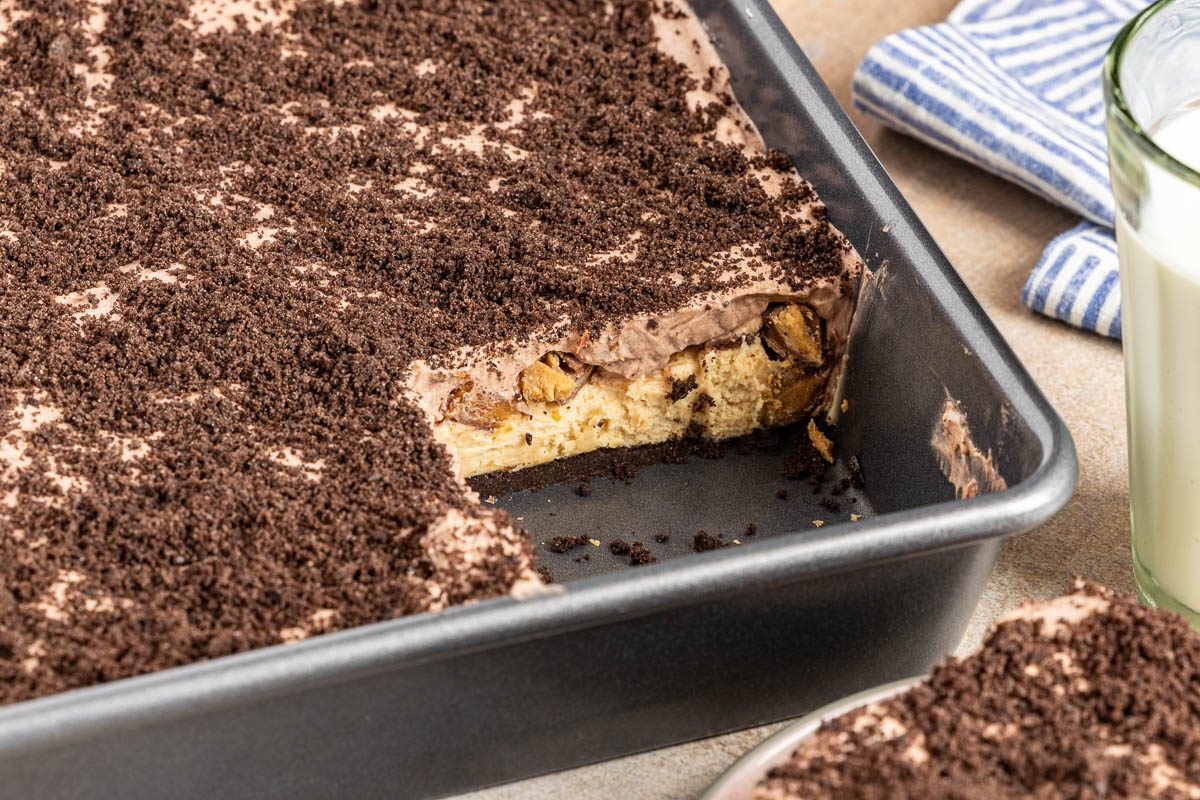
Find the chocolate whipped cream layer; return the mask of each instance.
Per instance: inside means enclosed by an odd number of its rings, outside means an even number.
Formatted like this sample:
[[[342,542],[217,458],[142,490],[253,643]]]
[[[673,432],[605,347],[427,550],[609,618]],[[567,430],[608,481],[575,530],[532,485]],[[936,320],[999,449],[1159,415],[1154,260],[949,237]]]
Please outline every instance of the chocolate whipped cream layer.
[[[1179,615],[1140,606],[1135,600],[1080,581],[1071,594],[1043,604],[1028,604],[1000,620],[976,655],[937,667],[929,680],[893,699],[868,706],[828,723],[799,747],[788,763],[771,771],[753,795],[759,800],[798,798],[1192,798],[1200,796],[1200,638]]]
[[[630,380],[663,370],[671,356],[692,347],[757,332],[770,304],[791,303],[810,308],[818,319],[830,363],[825,402],[834,391],[848,337],[856,285],[864,264],[847,240],[827,222],[824,205],[786,157],[767,148],[754,125],[733,97],[729,74],[700,23],[683,3],[650,4],[651,44],[659,54],[684,67],[690,83],[682,98],[689,112],[713,123],[704,133],[676,132],[697,144],[717,147],[722,152],[719,170],[736,179],[729,188],[739,197],[734,204],[757,205],[751,227],[740,233],[721,224],[722,237],[687,241],[676,233],[679,214],[722,217],[732,196],[711,194],[714,189],[659,176],[627,219],[604,221],[621,227],[623,233],[548,264],[550,281],[570,280],[583,292],[613,293],[592,312],[576,305],[482,346],[467,346],[414,363],[411,387],[434,420],[445,414],[447,398],[468,379],[476,394],[500,400],[513,399],[521,371],[547,352],[563,353]],[[501,126],[524,127],[541,89],[534,86],[509,108],[509,118]],[[550,109],[531,112],[538,123],[554,119]],[[626,156],[617,160],[621,171],[628,166]],[[687,208],[670,208],[679,199]],[[725,162],[735,152],[742,158]]]
[[[818,313],[839,348],[858,260],[786,158],[765,148],[737,106],[706,38],[683,6],[646,0],[381,3],[364,0],[13,0],[0,10],[0,704],[503,593],[534,577],[531,542],[503,512],[481,507],[432,433],[428,401],[443,390],[420,379],[449,368],[499,375],[506,360],[554,344],[633,375],[683,342],[735,332],[779,299],[801,300]]]

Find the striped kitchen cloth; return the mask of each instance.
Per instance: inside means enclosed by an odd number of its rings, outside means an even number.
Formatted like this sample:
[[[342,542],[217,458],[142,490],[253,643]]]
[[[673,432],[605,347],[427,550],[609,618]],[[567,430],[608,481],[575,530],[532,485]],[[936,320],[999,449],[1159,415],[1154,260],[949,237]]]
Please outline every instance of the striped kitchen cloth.
[[[1121,332],[1117,252],[1113,233],[1114,211],[1107,166],[1100,70],[1106,50],[1122,26],[1146,5],[1146,0],[963,0],[944,23],[902,31],[874,45],[860,65],[852,82],[855,106],[881,119],[885,124],[978,165],[1080,215],[1084,221],[1051,241],[1022,291],[1022,302],[1037,311],[1118,339]]]

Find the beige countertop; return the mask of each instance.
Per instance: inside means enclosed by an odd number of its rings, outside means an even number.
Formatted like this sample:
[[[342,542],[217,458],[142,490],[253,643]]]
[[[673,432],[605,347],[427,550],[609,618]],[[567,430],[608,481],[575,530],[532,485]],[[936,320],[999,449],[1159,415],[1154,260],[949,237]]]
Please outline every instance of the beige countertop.
[[[1080,475],[1076,494],[1064,510],[1041,529],[1008,541],[962,646],[969,649],[992,618],[1028,597],[1045,598],[1057,595],[1075,573],[1123,590],[1133,591],[1128,544],[1127,484],[1121,351],[1120,344],[1034,314],[1021,305],[1018,293],[1047,241],[1075,223],[1074,217],[999,179],[895,133],[852,110],[851,116],[897,184],[1070,428],[1079,453]],[[670,800],[694,797],[742,753],[778,726],[768,726],[556,774],[465,796],[477,800],[632,798]],[[855,66],[872,42],[900,28],[940,21],[955,5],[954,0],[773,0],[774,6],[845,108],[849,108],[850,80]]]

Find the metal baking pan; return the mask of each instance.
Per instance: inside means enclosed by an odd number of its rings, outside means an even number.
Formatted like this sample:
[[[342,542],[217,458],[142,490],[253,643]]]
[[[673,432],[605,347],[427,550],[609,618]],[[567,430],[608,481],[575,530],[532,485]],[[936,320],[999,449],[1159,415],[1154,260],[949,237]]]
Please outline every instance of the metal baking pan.
[[[606,542],[617,536],[670,533],[671,543],[651,546],[662,562],[638,568],[597,548],[587,563],[547,553],[546,562],[564,589],[524,600],[507,598],[380,624],[0,708],[0,796],[17,798],[424,797],[449,794],[802,714],[836,697],[923,671],[957,643],[991,571],[1003,537],[1036,527],[1065,503],[1073,488],[1077,465],[1069,434],[945,259],[764,0],[698,0],[694,4],[731,70],[737,95],[770,144],[790,154],[826,200],[833,220],[885,278],[870,283],[852,342],[845,391],[851,405],[838,430],[841,452],[859,457],[867,483],[853,510],[866,518],[842,525],[796,482],[786,502],[780,499],[779,455],[765,452],[647,468],[628,484],[598,480],[586,499],[561,486],[500,499],[540,538],[591,530]],[[991,450],[1009,489],[958,502],[930,447],[930,435],[948,395],[962,403],[978,447]],[[761,532],[741,545],[699,555],[689,551],[691,534],[699,529],[735,535],[755,521]]]

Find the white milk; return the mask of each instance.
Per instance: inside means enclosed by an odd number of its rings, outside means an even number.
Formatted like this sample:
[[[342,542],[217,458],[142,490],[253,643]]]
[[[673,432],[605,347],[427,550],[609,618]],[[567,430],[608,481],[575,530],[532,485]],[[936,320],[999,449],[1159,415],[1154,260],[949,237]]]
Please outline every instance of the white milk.
[[[1130,427],[1129,434],[1134,558],[1166,593],[1193,611],[1200,611],[1200,189],[1146,161],[1148,191],[1143,194],[1138,232],[1117,213],[1117,231],[1121,262],[1122,318]],[[1183,163],[1200,170],[1200,108],[1194,104],[1151,129],[1154,142]]]

